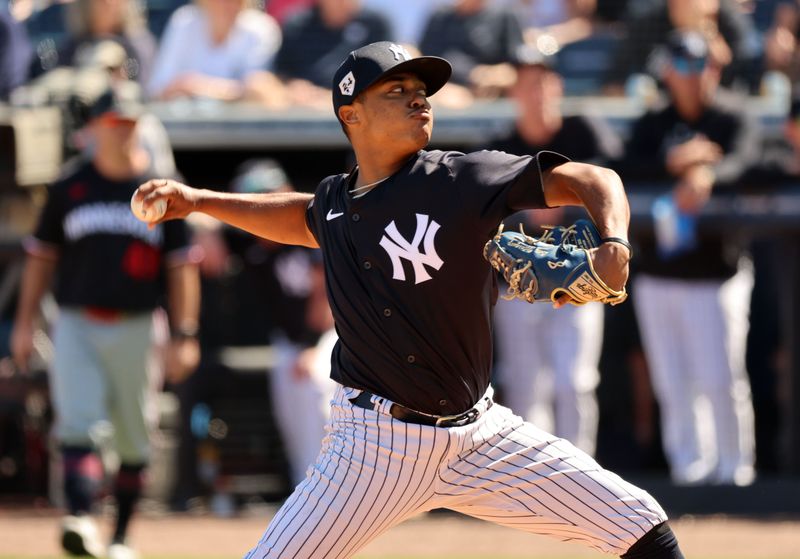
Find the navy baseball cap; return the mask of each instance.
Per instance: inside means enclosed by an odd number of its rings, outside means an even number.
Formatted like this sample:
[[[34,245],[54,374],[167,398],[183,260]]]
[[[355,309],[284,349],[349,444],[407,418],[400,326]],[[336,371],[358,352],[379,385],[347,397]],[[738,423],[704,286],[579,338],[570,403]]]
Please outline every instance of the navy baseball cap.
[[[134,121],[144,114],[145,109],[137,95],[132,94],[110,87],[109,87],[98,96],[90,106],[88,112],[88,116],[89,120],[101,117],[107,114],[113,114],[118,118],[122,120],[129,120]]]
[[[338,110],[340,106],[350,105],[359,94],[375,83],[389,76],[401,73],[413,73],[425,83],[428,97],[432,95],[444,86],[451,76],[452,68],[449,62],[443,58],[430,56],[412,57],[404,47],[395,43],[384,41],[367,45],[351,52],[334,74],[332,85],[334,111],[338,119]]]

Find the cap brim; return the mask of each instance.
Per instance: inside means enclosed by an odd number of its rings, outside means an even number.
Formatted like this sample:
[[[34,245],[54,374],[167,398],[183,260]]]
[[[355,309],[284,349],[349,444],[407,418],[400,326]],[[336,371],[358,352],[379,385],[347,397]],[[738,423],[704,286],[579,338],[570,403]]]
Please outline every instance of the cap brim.
[[[367,86],[369,87],[393,75],[404,73],[409,73],[417,75],[426,85],[427,96],[431,96],[441,89],[450,79],[452,72],[452,68],[449,62],[443,58],[431,56],[422,56],[402,62],[394,66],[380,75],[372,82]]]
[[[124,104],[111,107],[101,113],[97,114],[95,118],[111,117],[120,120],[138,121],[140,117],[145,113],[143,106]]]

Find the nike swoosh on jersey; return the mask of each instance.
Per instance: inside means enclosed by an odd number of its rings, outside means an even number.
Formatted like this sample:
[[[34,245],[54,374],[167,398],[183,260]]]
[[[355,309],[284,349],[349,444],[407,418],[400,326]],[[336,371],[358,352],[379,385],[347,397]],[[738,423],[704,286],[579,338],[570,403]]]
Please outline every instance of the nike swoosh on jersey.
[[[326,218],[327,221],[330,221],[343,215],[344,213],[345,212],[334,213],[329,208]]]

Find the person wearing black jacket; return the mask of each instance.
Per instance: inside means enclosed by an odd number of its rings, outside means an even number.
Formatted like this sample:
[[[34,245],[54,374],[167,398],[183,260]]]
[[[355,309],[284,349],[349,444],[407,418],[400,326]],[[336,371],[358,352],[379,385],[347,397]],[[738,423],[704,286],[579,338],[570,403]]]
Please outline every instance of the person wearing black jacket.
[[[602,305],[597,303],[556,309],[549,305],[533,305],[517,300],[498,299],[494,315],[498,355],[496,369],[497,378],[502,388],[503,402],[529,421],[568,440],[590,455],[595,453],[599,414],[595,391],[600,379],[598,364],[602,347],[604,314]],[[543,150],[565,154],[575,161],[606,165],[620,158],[623,150],[621,138],[606,120],[584,114],[564,115],[561,108],[564,91],[563,79],[556,70],[554,57],[545,55],[533,45],[524,45],[517,49],[514,62],[518,76],[509,94],[518,107],[518,115],[513,130],[491,141],[486,148],[516,154],[534,154]],[[562,207],[538,212],[527,210],[514,214],[505,223],[506,230],[514,230],[522,223],[527,234],[538,235],[542,224],[566,224]],[[532,339],[530,335],[532,331],[540,332]]]
[[[636,311],[662,417],[663,441],[673,480],[681,485],[706,483],[747,485],[754,479],[754,435],[752,401],[744,363],[752,273],[735,235],[698,230],[696,219],[713,191],[735,186],[759,152],[760,134],[757,124],[717,87],[721,69],[712,62],[704,36],[692,31],[672,34],[664,50],[662,77],[669,95],[668,103],[641,116],[634,124],[626,151],[626,164],[623,175],[629,183],[637,181],[666,181],[671,189],[653,203],[654,235],[641,235],[637,259],[639,273],[633,289]]]
[[[421,52],[426,55],[445,57],[453,66],[452,82],[470,88],[477,96],[490,97],[498,95],[501,90],[513,84],[514,74],[510,64],[514,58],[515,49],[524,42],[521,26],[513,11],[492,5],[485,0],[457,0],[452,6],[444,7],[433,13],[426,24],[419,46]]]

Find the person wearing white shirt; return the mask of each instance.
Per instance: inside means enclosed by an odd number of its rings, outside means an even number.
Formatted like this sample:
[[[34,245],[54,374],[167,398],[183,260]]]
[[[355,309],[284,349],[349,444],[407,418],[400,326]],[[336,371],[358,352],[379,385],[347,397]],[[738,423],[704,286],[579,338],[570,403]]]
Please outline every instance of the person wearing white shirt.
[[[281,42],[281,31],[276,21],[268,14],[246,7],[246,0],[198,0],[196,4],[184,5],[172,15],[162,38],[152,77],[148,85],[148,92],[151,98],[164,100],[180,97],[203,97],[229,101],[237,100],[247,96],[248,78],[269,69]]]

